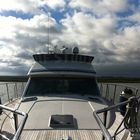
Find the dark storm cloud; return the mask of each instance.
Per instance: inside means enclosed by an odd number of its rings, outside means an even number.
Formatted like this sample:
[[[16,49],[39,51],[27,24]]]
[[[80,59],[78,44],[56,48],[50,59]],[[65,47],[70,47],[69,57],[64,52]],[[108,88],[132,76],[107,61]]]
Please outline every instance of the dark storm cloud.
[[[16,57],[17,57],[21,59],[25,59],[30,60],[32,59],[32,57],[30,53],[26,51],[23,51],[18,53],[17,52]]]
[[[123,63],[119,64],[118,62],[118,64],[114,63],[115,64],[111,63],[113,64],[95,64],[95,68],[97,72],[97,75],[100,76],[115,76],[130,77],[140,77],[140,63]]]
[[[13,67],[15,68],[9,67],[4,67],[0,68],[0,75],[5,75],[3,76],[12,75],[27,75],[28,71],[29,70],[24,68],[26,67]]]
[[[126,55],[126,57],[130,58],[132,60],[136,60],[134,61],[140,62],[140,46],[137,47],[139,48],[133,48],[128,51],[127,51],[125,55]]]

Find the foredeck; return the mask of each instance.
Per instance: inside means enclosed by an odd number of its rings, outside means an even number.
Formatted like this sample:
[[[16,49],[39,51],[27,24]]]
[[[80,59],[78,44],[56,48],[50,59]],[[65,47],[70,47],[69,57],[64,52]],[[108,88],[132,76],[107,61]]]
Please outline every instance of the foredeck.
[[[39,101],[34,101],[28,102],[27,106],[31,109],[27,110],[29,116],[23,131],[20,139],[23,140],[52,140],[93,140],[93,139],[97,140],[101,140],[102,138],[102,133],[99,128],[92,114],[95,109],[99,109],[108,106],[102,103],[104,102],[97,100],[88,100],[69,98],[61,98],[59,97],[55,98],[49,97],[45,99],[45,100],[40,98]],[[50,127],[48,123],[50,115],[55,113],[56,114],[64,113],[62,114],[73,114],[77,121],[77,127],[72,129],[54,129]],[[113,135],[114,130],[117,129],[118,126],[123,118],[119,113],[116,113],[116,118],[114,123],[109,129],[110,133]],[[6,125],[5,123],[3,129],[7,130],[11,129],[10,132],[13,133],[14,131],[13,127],[14,129],[13,123],[9,123],[8,119]],[[36,114],[36,112],[34,112],[40,108],[40,112],[44,108],[40,107],[45,105],[46,106],[45,110],[47,111],[41,114]],[[117,136],[118,140],[122,138],[124,132]],[[24,107],[22,104],[19,108],[24,110],[25,105]],[[11,135],[7,136],[11,138],[13,137],[12,133]],[[133,139],[129,136],[130,137],[126,140],[130,140]],[[46,122],[47,123],[43,123],[44,121],[45,118]],[[107,119],[111,120],[110,118]],[[35,119],[32,118],[34,117]]]
[[[49,130],[41,130],[24,129],[22,134],[21,136],[21,140],[29,140],[27,139],[36,140],[68,140],[101,140],[102,138],[102,133],[100,129],[86,129],[68,130],[53,130],[55,129]],[[109,129],[110,134],[113,135],[114,135],[114,131],[117,129],[121,122],[123,118],[118,111],[117,113],[116,111],[116,118],[113,124]],[[131,137],[129,131],[122,131],[116,138],[116,140],[121,140],[119,139],[128,140],[139,140],[139,136],[137,136]],[[123,124],[122,127],[120,128],[123,128]]]
[[[85,130],[91,130],[95,129],[95,130],[99,129],[99,127],[96,122],[96,121],[93,116],[93,111],[96,109],[107,107],[107,105],[100,100],[94,99],[90,100],[86,97],[75,96],[73,97],[69,95],[65,97],[57,96],[55,94],[53,98],[53,96],[49,97],[38,97],[38,99],[36,101],[24,102],[20,105],[19,109],[23,111],[24,112],[28,113],[28,119],[24,128],[25,129],[38,130],[45,129],[49,130],[54,129],[49,126],[50,120],[51,115],[57,115],[55,114],[64,115],[73,115],[75,121],[74,128],[72,129]]]
[[[81,98],[77,97],[73,98],[64,98],[56,96],[54,97],[49,96],[45,99],[44,97],[40,98],[39,97],[37,101],[34,101],[26,102],[29,109],[27,112],[30,116],[28,118],[29,121],[25,122],[27,123],[22,132],[21,139],[22,140],[36,140],[40,139],[45,140],[45,139],[50,140],[64,139],[69,140],[93,140],[91,139],[101,140],[102,138],[102,133],[99,128],[95,120],[93,115],[93,111],[99,109],[106,107],[106,106],[102,101],[102,103],[97,100],[88,99],[87,97],[86,101],[81,95]],[[59,114],[73,114],[77,121],[78,127],[74,129],[54,129],[49,127],[48,123],[43,123],[43,120],[39,120],[38,117],[43,117],[49,122],[48,120],[51,114],[55,114],[49,112],[55,112]],[[0,139],[3,140],[12,139],[14,135],[15,131],[15,129],[13,115],[6,111],[5,110],[0,117],[0,124],[1,128],[0,135]],[[115,93],[120,93],[124,88],[125,87],[120,88],[120,84],[118,89],[115,85],[111,85],[111,87],[107,85],[107,88],[103,86],[100,87],[100,90],[104,93],[106,98],[112,101],[113,98],[113,103],[117,103],[119,96]],[[114,135],[114,133],[117,128],[121,122],[123,118],[120,114],[119,112],[115,112],[115,120],[112,126],[108,129],[111,135]],[[135,133],[133,137],[131,137],[129,132],[127,131],[124,136],[124,130],[123,132],[118,135],[117,135],[116,139],[131,140],[138,140],[140,139],[140,135]],[[43,111],[45,113],[35,113],[37,114],[36,119],[32,120],[34,125],[30,126],[28,122],[30,121],[32,117],[34,117],[35,110],[39,108],[40,106],[40,112],[42,109],[43,104],[44,106],[45,104],[45,112]],[[11,102],[8,106],[14,108],[16,103],[20,100],[16,100]],[[26,106],[21,106],[21,110],[25,112],[24,107]],[[112,116],[108,117],[109,120],[112,119]],[[109,88],[113,90],[110,92],[109,91],[108,92]],[[92,120],[86,122],[87,119]],[[114,94],[109,95],[108,93],[112,93]],[[78,117],[78,114],[80,114],[80,117]],[[42,124],[42,130],[41,128],[41,122]],[[115,88],[110,88],[113,86]],[[102,115],[99,116],[102,118]],[[80,110],[84,110],[83,112]],[[84,128],[84,124],[85,122],[85,126]],[[72,112],[69,111],[72,110]],[[124,126],[123,124],[122,127]]]
[[[33,130],[24,130],[21,137],[21,140],[30,140],[28,139],[33,140],[101,140],[102,136],[100,130],[35,130],[37,131]]]

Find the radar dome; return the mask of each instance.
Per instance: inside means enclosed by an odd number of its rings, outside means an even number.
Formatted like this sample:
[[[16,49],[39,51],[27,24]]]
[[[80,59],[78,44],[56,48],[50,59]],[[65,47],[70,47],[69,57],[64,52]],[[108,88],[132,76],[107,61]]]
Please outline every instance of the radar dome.
[[[78,47],[74,47],[73,50],[73,54],[78,54],[79,52],[79,48]]]

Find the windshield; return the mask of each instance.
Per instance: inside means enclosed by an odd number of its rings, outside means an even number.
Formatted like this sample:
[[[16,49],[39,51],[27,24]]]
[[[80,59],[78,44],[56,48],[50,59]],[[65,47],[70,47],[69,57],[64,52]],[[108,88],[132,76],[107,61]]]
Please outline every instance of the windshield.
[[[79,94],[84,95],[86,94],[99,95],[99,92],[97,84],[95,79],[93,78],[59,78],[61,77],[57,78],[39,77],[41,78],[32,78],[28,86],[28,88],[26,92],[25,96],[44,96],[48,94]]]

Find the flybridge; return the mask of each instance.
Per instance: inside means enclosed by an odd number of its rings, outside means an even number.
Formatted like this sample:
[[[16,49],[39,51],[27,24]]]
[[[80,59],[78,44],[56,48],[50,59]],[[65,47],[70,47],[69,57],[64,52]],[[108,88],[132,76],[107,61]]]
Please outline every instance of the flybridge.
[[[63,50],[60,52],[59,53],[54,51],[53,52],[49,52],[45,54],[34,54],[33,57],[36,62],[32,67],[29,72],[29,75],[42,74],[45,72],[47,72],[47,74],[51,74],[50,73],[54,75],[54,73],[58,75],[64,73],[62,74],[70,75],[70,73],[78,75],[79,74],[88,75],[92,76],[96,73],[93,67],[92,62],[94,58],[93,56],[83,55],[81,55],[80,56],[78,47],[72,48],[74,49],[70,52],[67,51],[69,51],[68,49],[63,47]]]
[[[53,53],[55,54],[34,54],[33,56],[34,60],[38,62],[43,61],[75,61],[80,62],[91,63],[93,61],[94,57],[92,56],[83,55],[75,54],[57,54]]]

